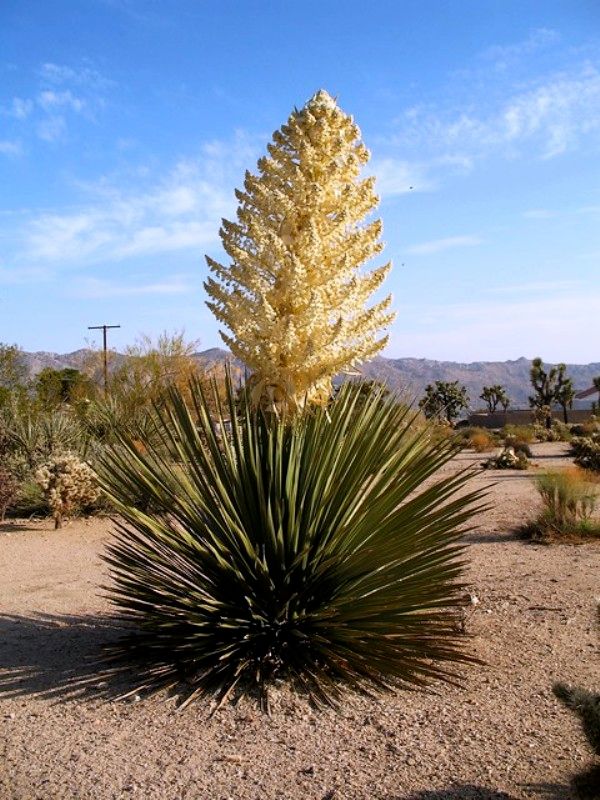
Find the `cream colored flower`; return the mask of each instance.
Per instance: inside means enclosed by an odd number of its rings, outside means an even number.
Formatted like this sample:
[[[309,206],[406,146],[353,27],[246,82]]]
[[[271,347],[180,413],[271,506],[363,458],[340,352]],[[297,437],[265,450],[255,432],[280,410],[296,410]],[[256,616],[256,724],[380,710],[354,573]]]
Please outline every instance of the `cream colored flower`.
[[[219,234],[231,262],[226,266],[206,257],[212,275],[204,284],[210,299],[208,306],[230,333],[220,332],[225,344],[253,371],[250,383],[254,404],[273,409],[294,411],[306,402],[324,404],[331,398],[333,375],[355,369],[359,363],[372,357],[384,347],[388,338],[380,332],[393,321],[390,296],[369,307],[365,305],[381,285],[390,269],[390,264],[362,273],[359,268],[381,252],[381,221],[363,222],[379,201],[374,192],[374,178],[359,179],[360,171],[370,156],[361,141],[358,127],[327,92],[321,90],[299,111],[294,111],[268,146],[268,155],[258,161],[258,175],[246,174],[243,191],[235,191],[239,202],[236,223],[224,220]]]

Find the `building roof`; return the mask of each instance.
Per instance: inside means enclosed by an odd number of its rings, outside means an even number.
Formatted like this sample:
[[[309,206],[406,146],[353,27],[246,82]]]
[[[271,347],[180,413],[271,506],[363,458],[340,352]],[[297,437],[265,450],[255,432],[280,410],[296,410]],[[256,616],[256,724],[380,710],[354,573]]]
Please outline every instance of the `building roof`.
[[[581,391],[575,394],[575,399],[583,399],[588,397],[598,392],[599,391],[595,386],[591,386],[593,387]]]

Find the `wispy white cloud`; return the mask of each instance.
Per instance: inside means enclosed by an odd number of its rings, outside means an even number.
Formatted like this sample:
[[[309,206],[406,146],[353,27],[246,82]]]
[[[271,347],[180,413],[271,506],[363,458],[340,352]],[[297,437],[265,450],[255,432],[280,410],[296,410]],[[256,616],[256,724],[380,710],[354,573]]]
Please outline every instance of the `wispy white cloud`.
[[[130,258],[187,250],[202,251],[218,244],[218,230],[221,218],[233,213],[235,205],[233,189],[242,167],[256,158],[256,149],[251,140],[239,131],[234,140],[228,143],[213,142],[203,147],[197,159],[181,159],[168,174],[152,183],[144,179],[136,191],[126,190],[115,180],[103,179],[96,184],[82,186],[90,197],[90,202],[63,212],[42,213],[29,219],[18,233],[15,257],[25,263],[38,263],[77,267],[101,262],[115,262]]]
[[[67,128],[67,124],[63,115],[52,115],[40,121],[37,126],[37,134],[40,139],[47,142],[55,142],[59,141],[65,137]]]
[[[47,111],[53,110],[57,108],[65,107],[77,113],[81,113],[85,108],[86,104],[84,100],[76,96],[69,90],[62,91],[48,90],[44,90],[38,96],[37,101],[41,108]]]
[[[523,40],[505,45],[495,45],[488,48],[480,54],[484,60],[492,62],[497,70],[505,70],[516,61],[546,48],[557,43],[561,38],[559,33],[555,30],[547,28],[539,28],[534,30]]]
[[[22,152],[22,146],[19,140],[0,140],[0,154],[11,156],[19,156]]]
[[[106,104],[104,92],[115,84],[90,67],[75,69],[69,66],[47,63],[38,71],[39,89],[29,97],[13,97],[8,104],[0,106],[0,115],[10,118],[20,124],[20,130],[24,133],[30,129],[41,140],[47,142],[66,141],[69,125],[76,118],[83,118],[88,121],[95,121],[96,115]]]
[[[406,252],[413,255],[428,255],[438,253],[450,249],[475,246],[481,244],[483,240],[479,237],[474,235],[462,235],[458,236],[448,237],[412,245],[406,248]]]
[[[176,275],[167,281],[133,284],[126,284],[90,277],[77,280],[68,292],[69,296],[85,299],[102,299],[120,297],[129,297],[149,295],[173,295],[189,293],[193,287],[191,283],[185,276]]]
[[[595,215],[600,214],[600,205],[590,205],[588,206],[584,206],[577,209],[576,213],[584,215],[590,214]]]
[[[11,117],[18,120],[26,119],[32,111],[34,104],[32,100],[18,97],[14,97],[8,106],[0,106],[0,114],[4,116]]]
[[[37,282],[46,280],[49,276],[48,270],[43,267],[23,265],[17,267],[9,266],[3,261],[0,265],[0,285],[13,285],[28,284],[35,280]]]
[[[550,219],[554,218],[558,216],[558,212],[550,209],[531,209],[523,212],[522,216],[527,219]]]
[[[420,192],[431,191],[436,188],[435,182],[426,174],[426,170],[419,164],[392,158],[373,159],[370,165],[370,171],[377,176],[376,188],[383,198],[404,194],[414,191]]]
[[[421,153],[431,153],[430,166],[441,164],[440,158],[463,159],[467,165],[493,155],[511,159],[523,156],[550,159],[588,144],[597,149],[600,142],[600,72],[595,65],[588,63],[531,82],[527,88],[521,87],[495,103],[482,96],[480,103],[453,109],[417,106],[407,109],[396,121],[398,132],[385,141],[390,148],[418,148]]]
[[[487,289],[487,292],[491,294],[517,294],[522,296],[534,294],[555,294],[561,292],[572,291],[581,287],[583,282],[580,280],[544,280],[540,281],[531,281],[519,283],[506,284],[499,286],[494,286]]]
[[[562,289],[543,297],[532,294],[521,300],[489,302],[478,299],[478,302],[422,306],[413,304],[398,308],[400,323],[397,327],[397,337],[402,349],[393,341],[386,354],[395,357],[408,353],[429,358],[455,360],[458,352],[465,361],[515,358],[522,356],[531,357],[540,354],[550,362],[588,363],[599,361],[595,338],[581,334],[593,328],[600,316],[600,290],[591,289],[566,293]]]
[[[94,89],[105,89],[115,85],[115,82],[103,75],[95,69],[88,66],[84,66],[77,68],[62,64],[47,62],[42,65],[39,71],[39,75],[42,82],[57,85],[70,84],[88,87]]]
[[[560,210],[554,209],[548,209],[542,208],[526,210],[522,215],[525,219],[547,220],[567,216],[583,216],[600,214],[600,206],[592,205],[577,208],[565,209]]]

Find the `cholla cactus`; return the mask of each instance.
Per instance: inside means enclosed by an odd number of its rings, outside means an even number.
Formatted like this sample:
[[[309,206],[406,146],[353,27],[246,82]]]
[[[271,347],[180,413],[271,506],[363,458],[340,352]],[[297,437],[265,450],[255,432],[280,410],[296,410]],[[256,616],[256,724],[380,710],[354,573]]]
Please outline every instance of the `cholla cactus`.
[[[55,522],[55,529],[62,527],[63,517],[67,516],[77,509],[93,503],[99,497],[99,492],[95,473],[87,463],[80,461],[74,454],[64,454],[53,458],[35,472],[36,480],[43,489]]]
[[[379,334],[395,317],[389,311],[390,295],[368,309],[364,304],[381,285],[390,268],[390,263],[360,275],[357,269],[382,251],[380,220],[360,224],[377,204],[373,177],[359,180],[359,172],[370,156],[360,139],[360,130],[327,92],[321,90],[299,111],[295,110],[268,146],[269,156],[258,160],[258,176],[246,172],[244,191],[235,192],[239,202],[237,223],[224,220],[220,231],[223,247],[233,262],[226,267],[207,257],[213,276],[204,283],[211,300],[206,304],[233,335],[220,332],[229,349],[251,369],[252,403],[273,410],[296,410],[308,402],[324,405],[331,398],[333,374],[350,370],[382,350],[388,338]]]

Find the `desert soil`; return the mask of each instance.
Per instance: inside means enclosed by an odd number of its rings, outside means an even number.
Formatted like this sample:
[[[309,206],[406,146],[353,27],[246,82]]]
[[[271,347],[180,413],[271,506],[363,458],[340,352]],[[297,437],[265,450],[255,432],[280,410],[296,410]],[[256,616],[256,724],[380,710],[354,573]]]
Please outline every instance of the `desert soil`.
[[[555,701],[550,687],[555,679],[597,689],[600,681],[594,612],[600,591],[600,546],[596,543],[545,546],[528,544],[514,536],[514,529],[538,510],[531,473],[507,471],[483,474],[476,482],[498,481],[490,491],[491,510],[477,517],[475,530],[467,535],[469,557],[468,583],[480,601],[467,623],[471,649],[486,665],[463,669],[463,688],[436,685],[430,693],[403,692],[374,699],[351,695],[339,712],[318,712],[282,688],[275,693],[271,718],[261,713],[250,700],[226,707],[210,717],[206,705],[198,704],[181,713],[163,697],[106,702],[93,690],[73,695],[74,681],[90,674],[89,657],[116,633],[102,617],[110,609],[98,591],[107,574],[100,557],[112,525],[105,519],[75,521],[56,533],[49,521],[11,521],[0,528],[0,800],[110,799],[187,800],[400,800],[569,798],[568,776],[591,759],[576,720]],[[534,459],[540,468],[568,464],[565,444],[534,445]],[[450,468],[482,460],[482,456],[464,452]]]

